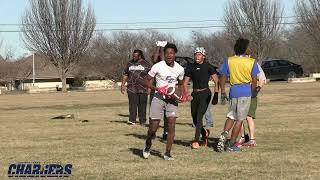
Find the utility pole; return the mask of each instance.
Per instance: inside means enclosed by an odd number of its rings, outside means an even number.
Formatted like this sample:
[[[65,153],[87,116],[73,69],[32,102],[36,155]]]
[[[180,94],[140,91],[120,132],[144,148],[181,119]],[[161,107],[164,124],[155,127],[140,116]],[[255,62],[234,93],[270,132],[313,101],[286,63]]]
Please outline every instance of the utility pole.
[[[32,84],[34,87],[35,79],[35,63],[34,59],[35,61],[34,52],[33,55],[33,84]]]

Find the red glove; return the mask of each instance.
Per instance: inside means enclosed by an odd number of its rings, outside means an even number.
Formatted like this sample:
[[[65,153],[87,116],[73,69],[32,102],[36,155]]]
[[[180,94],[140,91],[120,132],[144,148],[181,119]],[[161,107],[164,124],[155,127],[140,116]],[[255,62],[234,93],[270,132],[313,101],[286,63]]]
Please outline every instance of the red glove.
[[[213,106],[214,105],[218,104],[218,92],[215,92],[213,98],[211,102]]]
[[[181,96],[177,99],[178,104],[179,103],[182,103],[186,101],[187,100],[187,96],[183,95]]]
[[[177,99],[178,103],[181,103],[192,100],[192,96],[191,96],[187,94],[183,94],[185,95],[180,96],[178,100]]]
[[[167,92],[168,85],[165,85],[165,86],[158,88],[157,89],[158,92],[165,95],[169,95]]]

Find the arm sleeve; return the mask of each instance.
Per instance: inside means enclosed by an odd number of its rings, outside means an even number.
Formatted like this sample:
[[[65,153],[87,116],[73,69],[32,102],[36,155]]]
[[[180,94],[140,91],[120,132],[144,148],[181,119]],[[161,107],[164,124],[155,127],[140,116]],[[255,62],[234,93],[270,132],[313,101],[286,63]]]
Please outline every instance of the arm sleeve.
[[[157,75],[158,70],[157,66],[158,67],[156,63],[155,65],[153,65],[151,69],[148,73],[148,75],[152,76],[150,77],[155,77],[156,73]]]
[[[184,79],[184,75],[185,75],[184,69],[182,69],[178,77],[179,78],[177,79],[182,81]]]
[[[144,69],[140,74],[141,77],[143,78],[147,75],[150,70],[150,63],[149,65],[148,61],[144,60],[144,62],[143,60],[141,64],[144,68]]]
[[[258,66],[256,62],[254,62],[252,69],[251,75],[252,77],[256,77],[259,73],[260,72]]]
[[[146,73],[148,73],[150,71],[151,67],[151,66],[150,62],[149,62],[145,60],[144,63],[144,65]]]
[[[123,75],[128,76],[129,74],[129,63],[127,63],[127,66],[126,64],[125,68],[123,72]]]
[[[214,66],[208,63],[209,65],[209,69],[208,67],[209,73],[210,75],[217,74],[217,68]]]
[[[220,66],[219,70],[218,70],[221,75],[223,75],[228,76],[229,74],[228,60],[227,58],[221,66]]]
[[[257,65],[259,69],[259,71],[260,71],[258,75],[257,75],[260,82],[265,82],[266,81],[266,77],[264,72],[260,65],[257,63]]]
[[[188,64],[185,70],[184,74],[185,76],[190,77],[192,76],[192,68],[193,70],[192,66],[194,66],[192,64]]]

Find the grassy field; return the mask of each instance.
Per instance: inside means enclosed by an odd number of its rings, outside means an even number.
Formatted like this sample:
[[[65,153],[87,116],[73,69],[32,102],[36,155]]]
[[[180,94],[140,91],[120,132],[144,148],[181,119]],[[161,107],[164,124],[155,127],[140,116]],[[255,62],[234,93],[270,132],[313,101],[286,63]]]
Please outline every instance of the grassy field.
[[[194,130],[191,126],[189,103],[183,104],[180,108],[181,116],[177,121],[175,142],[172,153],[176,160],[172,162],[165,162],[161,157],[166,145],[159,140],[163,129],[159,129],[153,148],[153,155],[147,160],[141,159],[141,149],[144,144],[147,128],[138,125],[130,126],[126,124],[128,112],[127,96],[117,91],[79,92],[43,94],[0,95],[0,102],[0,179],[7,179],[8,164],[19,162],[57,162],[73,164],[72,179],[319,179],[320,173],[320,89],[320,83],[294,84],[282,83],[271,83],[262,90],[256,120],[257,129],[256,133],[258,146],[254,149],[245,149],[239,153],[217,153],[211,148],[190,149],[190,143],[194,135]],[[215,127],[211,129],[210,145],[214,144],[222,129],[224,123],[227,106],[218,105],[213,108],[215,120]],[[69,113],[74,114],[76,119],[62,120],[54,120],[50,118]]]

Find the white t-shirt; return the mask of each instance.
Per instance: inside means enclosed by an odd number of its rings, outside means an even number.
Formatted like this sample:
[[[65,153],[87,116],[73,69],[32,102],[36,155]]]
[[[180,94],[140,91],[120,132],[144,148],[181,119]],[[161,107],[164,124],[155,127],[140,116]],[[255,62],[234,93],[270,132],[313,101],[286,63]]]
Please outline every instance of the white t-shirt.
[[[264,72],[260,65],[259,64],[258,62],[257,65],[259,69],[259,71],[260,71],[257,75],[259,82],[260,87],[261,87],[267,83],[266,81],[266,77]]]
[[[152,66],[152,67],[148,74],[152,77],[155,77],[156,81],[156,87],[159,88],[168,85],[176,85],[178,82],[178,80],[183,80],[184,76],[184,69],[181,65],[176,62],[174,62],[174,66],[172,67],[167,65],[165,61],[161,61]]]

